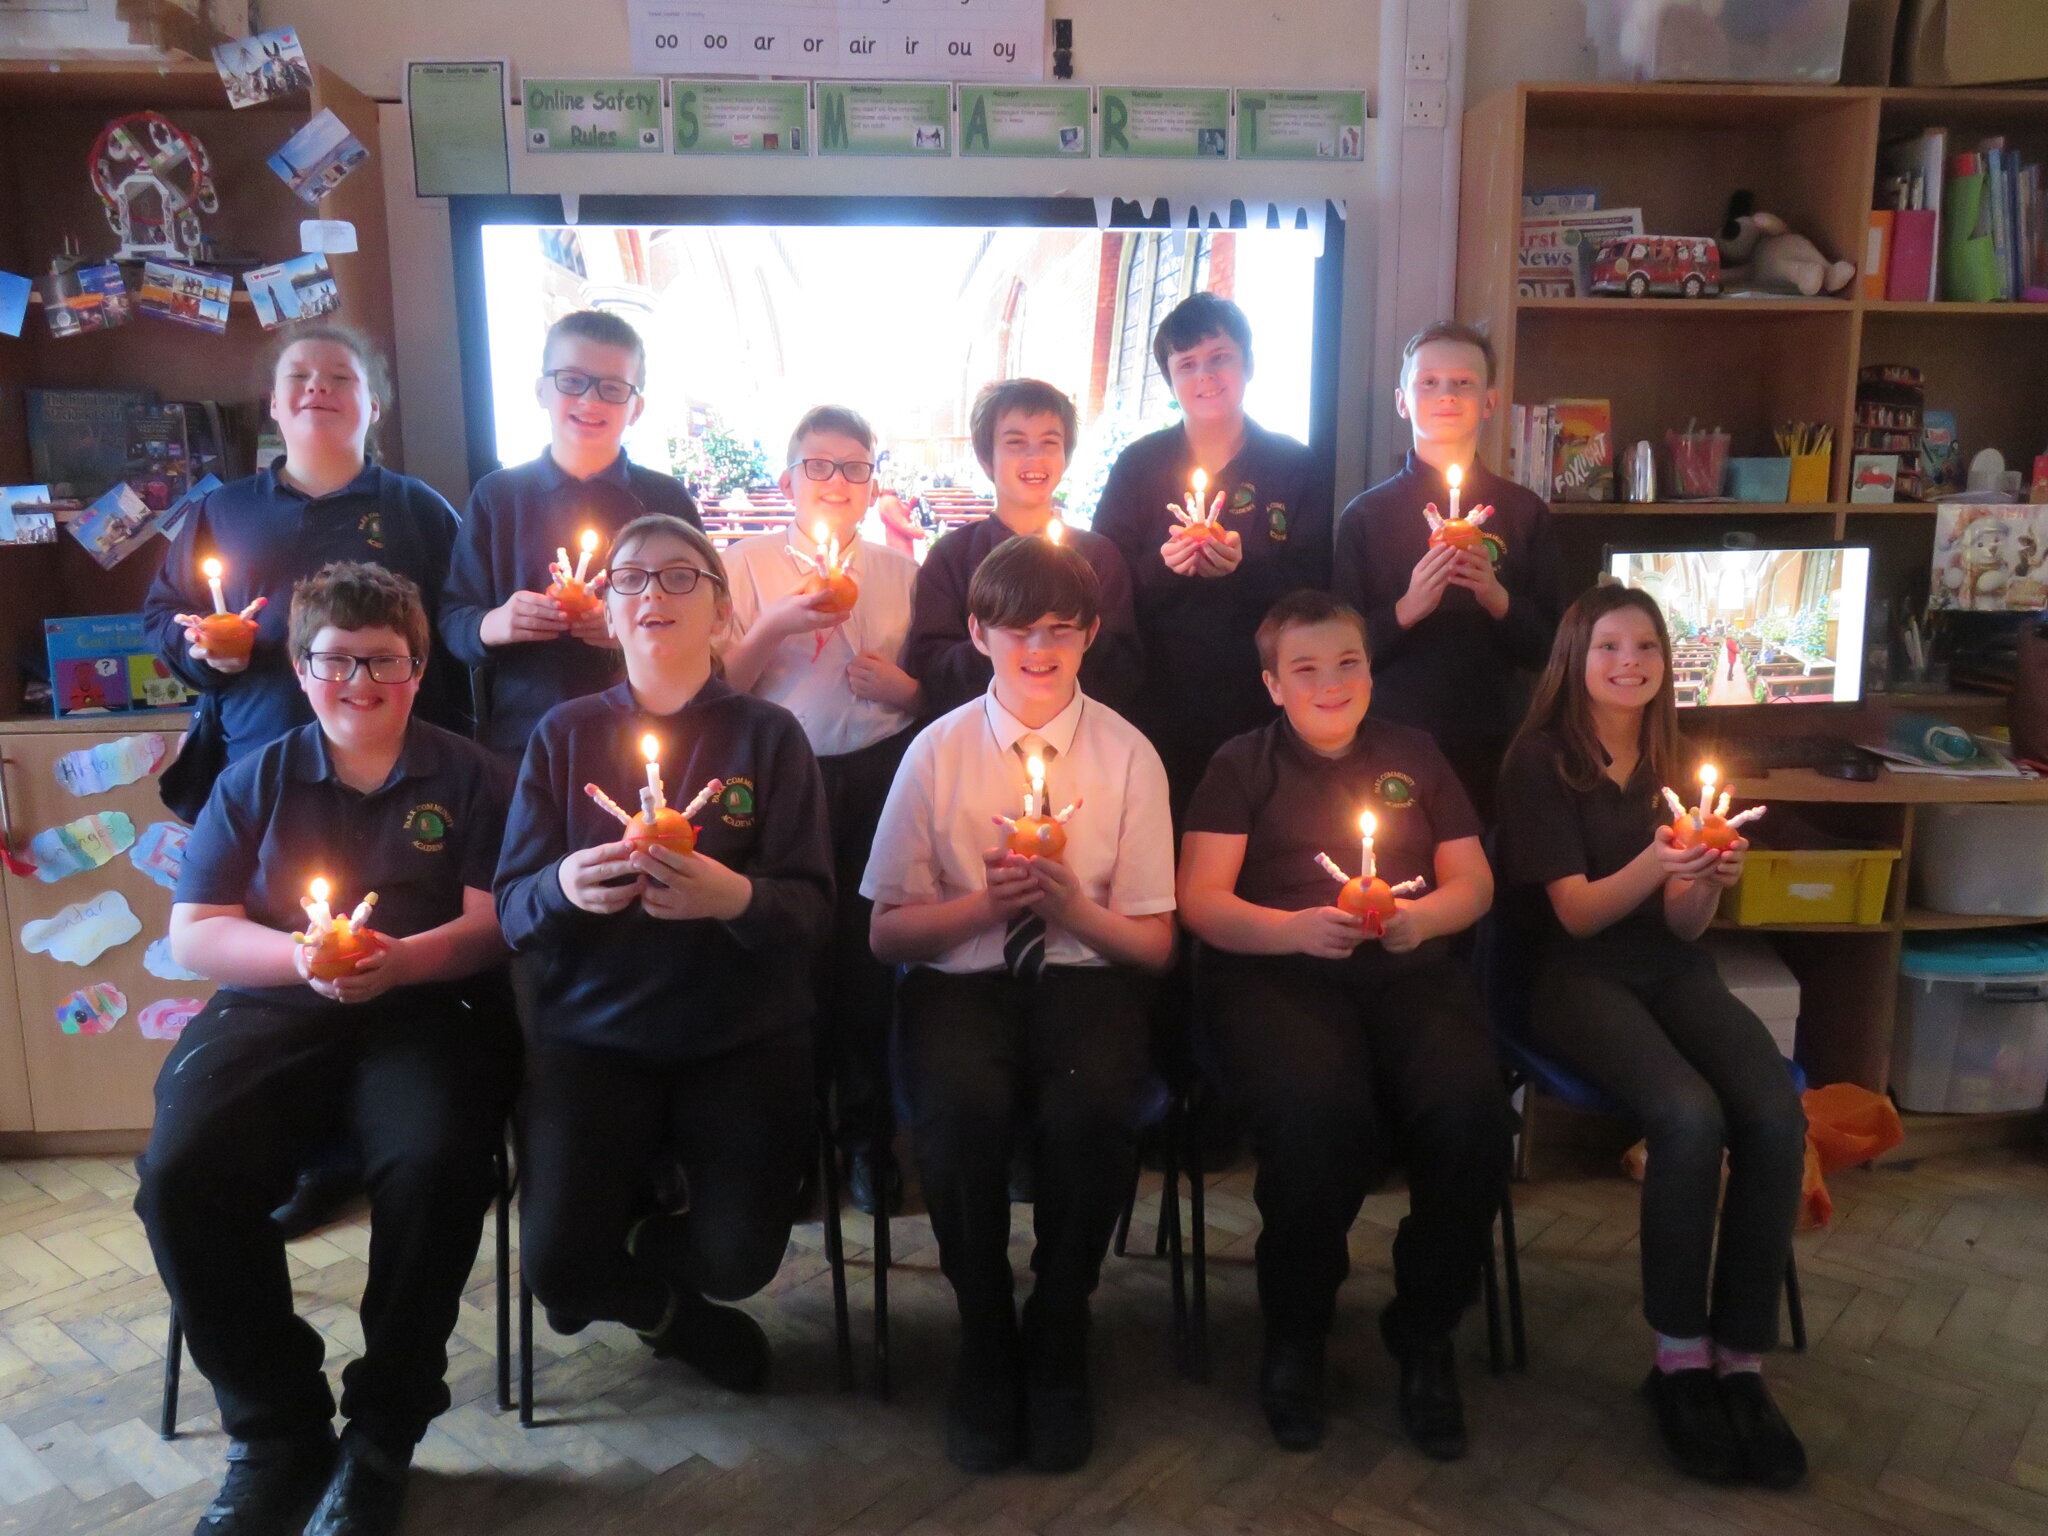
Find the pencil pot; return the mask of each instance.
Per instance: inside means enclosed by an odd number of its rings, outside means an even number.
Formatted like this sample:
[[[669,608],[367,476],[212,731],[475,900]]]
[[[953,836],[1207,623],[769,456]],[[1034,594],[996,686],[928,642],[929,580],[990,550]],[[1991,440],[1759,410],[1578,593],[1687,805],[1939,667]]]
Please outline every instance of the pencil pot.
[[[1785,457],[1738,458],[1729,459],[1729,494],[1738,502],[1778,504],[1791,501],[1790,482],[1793,460]]]
[[[1725,432],[1690,432],[1667,432],[1666,441],[1670,464],[1671,493],[1678,499],[1707,499],[1722,496],[1732,438]]]
[[[1830,498],[1831,452],[1793,455],[1790,461],[1790,472],[1786,502],[1799,504],[1826,503]]]

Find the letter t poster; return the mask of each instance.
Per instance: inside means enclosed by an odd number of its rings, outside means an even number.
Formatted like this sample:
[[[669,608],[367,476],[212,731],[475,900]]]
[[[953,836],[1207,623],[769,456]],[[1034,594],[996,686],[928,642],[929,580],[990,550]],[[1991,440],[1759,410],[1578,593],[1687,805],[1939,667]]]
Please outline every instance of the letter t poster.
[[[1046,0],[896,0],[881,6],[870,0],[628,0],[633,68],[637,73],[805,77],[829,79],[1039,81],[1045,75]]]

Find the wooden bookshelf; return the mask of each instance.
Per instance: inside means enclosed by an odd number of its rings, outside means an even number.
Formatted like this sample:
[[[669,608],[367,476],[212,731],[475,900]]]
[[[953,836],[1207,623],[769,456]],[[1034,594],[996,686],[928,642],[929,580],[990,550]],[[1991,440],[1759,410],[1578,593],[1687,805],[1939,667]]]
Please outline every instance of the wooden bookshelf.
[[[157,110],[201,140],[211,162],[221,210],[202,219],[205,232],[225,248],[249,251],[268,263],[299,254],[299,221],[312,216],[350,221],[357,228],[358,252],[328,257],[342,298],[339,318],[362,329],[390,356],[393,344],[392,304],[376,103],[329,70],[316,66],[311,92],[240,110],[229,109],[219,75],[209,62],[131,63],[0,60],[0,268],[37,277],[71,237],[88,259],[104,258],[117,243],[88,177],[88,156],[106,122],[133,111]],[[123,328],[51,339],[39,305],[31,305],[20,339],[0,337],[0,485],[32,482],[24,390],[34,387],[148,387],[168,400],[255,401],[267,388],[263,364],[273,337],[262,329],[238,276],[226,334],[217,336],[138,314]],[[48,617],[137,611],[166,544],[156,539],[109,573],[60,531],[57,546],[0,547],[0,588],[9,595],[0,624],[0,718],[21,710],[20,657],[42,651],[41,621]],[[265,162],[288,137],[322,108],[334,109],[372,156],[314,209],[299,200]],[[387,461],[396,463],[400,431],[395,402],[379,429]]]

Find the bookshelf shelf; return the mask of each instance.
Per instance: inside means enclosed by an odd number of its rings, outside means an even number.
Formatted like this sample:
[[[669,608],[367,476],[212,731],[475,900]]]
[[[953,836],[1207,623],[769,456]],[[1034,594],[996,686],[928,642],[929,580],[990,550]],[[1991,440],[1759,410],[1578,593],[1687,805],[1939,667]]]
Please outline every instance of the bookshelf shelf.
[[[1553,515],[1601,514],[1632,517],[1645,516],[1667,517],[1760,516],[1830,517],[1850,504],[1815,503],[1683,502],[1634,503],[1618,502],[1553,501],[1549,505]],[[1913,510],[1902,506],[1886,508],[1873,506],[1869,510]],[[1865,510],[1864,504],[1856,504],[1855,510]]]
[[[2048,303],[2028,302],[1987,302],[1977,303],[1942,301],[1920,302],[1865,300],[1859,306],[1867,314],[1943,320],[1958,319],[2019,320],[2048,319]]]
[[[1661,298],[1591,297],[1587,298],[1525,297],[1516,300],[1516,308],[1523,312],[1574,313],[1618,313],[1674,319],[1706,319],[1732,313],[1748,315],[1789,315],[1847,313],[1851,302],[1838,298]]]

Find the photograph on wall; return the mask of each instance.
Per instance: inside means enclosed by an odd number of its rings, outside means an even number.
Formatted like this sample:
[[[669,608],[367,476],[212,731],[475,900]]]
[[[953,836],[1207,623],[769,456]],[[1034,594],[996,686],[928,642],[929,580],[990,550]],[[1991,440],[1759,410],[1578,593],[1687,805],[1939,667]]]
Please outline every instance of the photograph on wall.
[[[323,109],[267,160],[270,167],[304,202],[315,205],[369,158],[368,151],[331,109]]]

